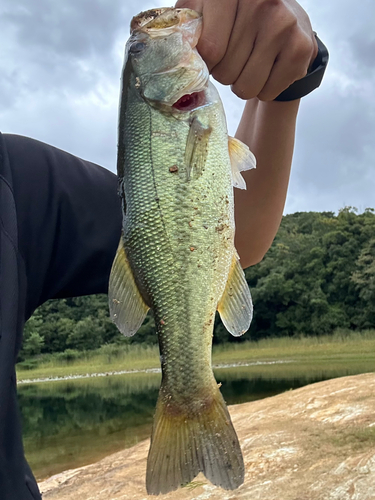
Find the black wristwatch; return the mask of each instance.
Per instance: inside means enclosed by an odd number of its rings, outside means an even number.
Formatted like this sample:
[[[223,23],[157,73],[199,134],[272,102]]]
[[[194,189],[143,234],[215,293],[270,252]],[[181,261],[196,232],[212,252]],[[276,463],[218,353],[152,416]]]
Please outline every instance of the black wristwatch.
[[[320,86],[326,68],[328,63],[329,55],[328,50],[315,33],[318,46],[318,53],[313,63],[306,76],[301,79],[296,81],[274,99],[277,101],[290,101],[298,99],[310,93]]]

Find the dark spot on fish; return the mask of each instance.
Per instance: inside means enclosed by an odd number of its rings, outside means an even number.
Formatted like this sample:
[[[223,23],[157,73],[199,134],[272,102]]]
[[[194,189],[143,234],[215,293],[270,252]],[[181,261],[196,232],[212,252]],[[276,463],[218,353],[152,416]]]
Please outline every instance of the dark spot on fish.
[[[165,325],[165,321],[162,319],[161,318],[160,323],[161,325]]]
[[[169,171],[172,173],[178,172],[178,168],[177,165],[172,165],[174,166],[169,167]]]
[[[196,248],[192,246],[190,246],[190,251],[193,252]]]

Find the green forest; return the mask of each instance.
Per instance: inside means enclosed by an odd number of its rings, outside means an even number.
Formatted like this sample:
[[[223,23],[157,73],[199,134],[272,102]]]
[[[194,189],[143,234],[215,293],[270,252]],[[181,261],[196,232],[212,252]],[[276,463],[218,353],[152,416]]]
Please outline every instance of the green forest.
[[[225,329],[217,315],[213,343],[238,342],[268,337],[324,335],[330,334],[339,328],[359,331],[375,328],[375,210],[370,208],[361,213],[351,207],[345,207],[337,215],[331,212],[300,212],[284,216],[280,228],[271,248],[261,262],[245,271],[254,302],[254,318],[249,331],[239,339],[233,338]],[[50,300],[37,309],[25,326],[24,341],[19,360],[23,361],[44,353],[54,353],[62,359],[70,359],[81,352],[96,349],[105,344],[121,344],[132,343],[155,344],[157,340],[152,315],[148,315],[140,330],[131,338],[123,337],[109,319],[106,294],[66,299]]]

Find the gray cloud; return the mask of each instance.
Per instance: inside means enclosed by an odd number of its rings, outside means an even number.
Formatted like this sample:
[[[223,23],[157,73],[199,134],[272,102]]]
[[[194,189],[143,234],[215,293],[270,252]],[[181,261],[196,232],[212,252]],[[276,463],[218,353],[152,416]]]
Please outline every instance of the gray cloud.
[[[92,18],[92,13],[83,2],[54,4],[54,9],[46,2],[38,0],[34,2],[18,2],[16,10],[11,2],[5,5],[5,10],[1,16],[0,29],[12,44],[8,58],[2,64],[2,73],[12,80],[14,91],[22,100],[27,93],[55,93],[78,92],[82,89],[94,84],[101,76],[103,68],[111,69],[112,57],[106,58],[113,43],[113,38],[118,30],[118,24],[115,30],[108,30],[107,23],[111,24],[111,19],[104,17],[102,30],[98,22],[89,22],[85,29],[84,18],[84,6]],[[103,36],[103,31],[109,31],[107,39]],[[98,2],[92,2],[94,11]],[[63,7],[67,5],[72,8]]]
[[[0,6],[0,30],[2,34],[3,52],[0,61],[0,108],[1,130],[29,135],[54,144],[95,161],[112,165],[116,146],[117,110],[120,76],[124,45],[128,36],[131,16],[139,10],[139,2],[114,0],[109,3],[104,0],[51,2],[44,0],[20,0],[16,3],[11,0],[3,0]],[[99,138],[113,136],[111,144],[114,151],[111,155],[105,146],[98,155],[98,144],[109,143]]]
[[[373,141],[375,134],[375,107],[362,96],[347,92],[342,96],[334,86],[319,95],[311,96],[310,101],[302,104],[291,183],[291,191],[297,193],[296,198],[307,210],[307,206],[314,210],[337,210],[345,205],[351,205],[363,208],[375,205],[375,145]],[[288,211],[297,204],[289,200]]]
[[[2,0],[0,7],[0,31],[2,35],[2,54],[0,58],[0,126],[3,131],[32,136],[112,169],[115,165],[119,84],[124,45],[128,36],[130,19],[141,10],[163,5],[164,1],[126,0],[65,0],[59,3],[46,0]],[[375,77],[375,33],[373,27],[375,4],[372,0],[362,0],[354,5],[352,0],[333,0],[329,2],[301,1],[309,13],[314,27],[330,50],[330,62],[326,77],[320,89],[304,99],[301,105],[296,142],[296,150],[286,211],[307,210],[337,210],[345,205],[354,205],[362,209],[374,205],[375,179],[375,106],[374,99]],[[227,115],[229,131],[233,136],[243,108],[243,102],[237,99],[228,88],[220,87]]]
[[[372,77],[375,73],[375,34],[373,30],[367,33],[361,32],[356,33],[350,37],[348,41],[351,52],[350,57],[352,62],[359,74],[361,74],[365,77],[368,76]],[[375,10],[374,8],[373,18],[375,19]]]
[[[7,40],[7,49],[0,63],[2,77],[0,98],[2,107],[8,106],[16,99],[25,99],[25,94],[32,93],[42,100],[46,93],[69,97],[86,92],[97,85],[103,80],[118,81],[121,65],[119,55],[115,50],[117,42],[123,46],[128,36],[131,13],[138,11],[138,1],[129,1],[113,0],[109,3],[104,0],[88,0],[56,2],[51,3],[47,0],[20,0],[16,3],[11,0],[4,0],[0,8],[0,29],[3,40]],[[8,97],[12,89],[14,98],[9,101]]]
[[[375,206],[375,115],[374,91],[375,87],[375,55],[373,21],[375,17],[375,5],[373,1],[364,0],[355,4],[348,0],[315,4],[311,0],[303,3],[311,14],[313,25],[330,49],[330,61],[326,76],[320,89],[302,100],[287,210],[329,210],[336,211],[347,204],[362,209]]]
[[[68,55],[74,58],[86,58],[95,53],[105,53],[109,52],[119,29],[123,26],[124,32],[129,28],[122,25],[126,12],[122,7],[125,3],[118,0],[112,0],[110,5],[107,1],[97,0],[83,0],[75,2],[60,2],[51,4],[50,0],[34,0],[30,2],[26,0],[20,0],[16,3],[11,0],[3,1],[2,28],[11,27],[19,44],[25,47],[32,47],[34,51],[39,49],[44,53],[56,53],[61,56]]]

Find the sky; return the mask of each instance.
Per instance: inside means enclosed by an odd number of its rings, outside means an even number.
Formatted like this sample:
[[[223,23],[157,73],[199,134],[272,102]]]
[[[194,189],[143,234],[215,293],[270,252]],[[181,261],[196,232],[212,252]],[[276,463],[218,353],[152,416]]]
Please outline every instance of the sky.
[[[4,133],[13,133],[28,136],[50,144],[115,171],[116,157],[118,101],[124,46],[129,33],[129,24],[132,17],[142,10],[165,5],[163,1],[125,0],[2,0],[0,6],[0,130]],[[375,0],[331,0],[327,1],[300,0],[309,15],[314,29],[330,50],[330,62],[321,87],[302,100],[298,119],[294,159],[285,213],[300,211],[337,211],[346,206],[356,207],[360,211],[375,206]],[[219,86],[227,116],[229,133],[234,135],[244,103],[233,94],[228,87]]]

